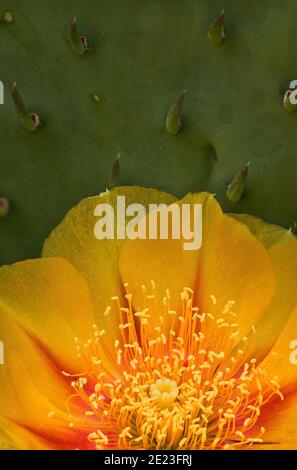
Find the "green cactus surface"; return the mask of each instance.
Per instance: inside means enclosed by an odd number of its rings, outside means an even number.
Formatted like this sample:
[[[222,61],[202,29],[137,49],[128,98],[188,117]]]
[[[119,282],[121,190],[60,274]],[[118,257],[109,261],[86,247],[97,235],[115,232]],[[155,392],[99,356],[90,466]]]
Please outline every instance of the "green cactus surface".
[[[251,214],[288,228],[297,220],[297,113],[285,111],[283,97],[291,81],[297,79],[297,55],[296,0],[272,0],[268,2],[233,0],[143,0],[52,0],[46,3],[35,0],[0,0],[0,79],[4,85],[4,104],[0,106],[0,197],[9,200],[10,209],[0,220],[0,264],[40,255],[43,241],[71,207],[84,197],[97,194],[108,186],[113,165],[118,153],[123,155],[120,166],[120,184],[154,187],[181,197],[188,192],[206,190],[216,194],[224,209],[231,212]],[[168,112],[183,89],[187,90],[181,112],[182,126],[177,133],[170,133],[166,127]],[[227,188],[241,169],[249,160],[250,166],[242,197],[236,203],[227,198]],[[217,44],[209,39],[209,27],[223,10],[227,37]],[[19,99],[22,106],[15,105],[11,91],[15,81]],[[36,127],[36,116],[36,112],[42,123]],[[79,37],[83,35],[83,49],[79,43]]]

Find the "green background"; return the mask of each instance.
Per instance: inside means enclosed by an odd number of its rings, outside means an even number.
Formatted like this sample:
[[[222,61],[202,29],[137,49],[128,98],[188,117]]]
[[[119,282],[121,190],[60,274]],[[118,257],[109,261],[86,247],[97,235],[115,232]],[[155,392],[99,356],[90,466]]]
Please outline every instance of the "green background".
[[[281,93],[297,75],[297,2],[293,0],[250,1],[174,0],[52,0],[46,3],[36,0],[0,1],[0,13],[10,9],[16,20],[11,24],[0,23],[0,76],[5,88],[5,104],[0,107],[0,196],[8,196],[12,205],[11,215],[0,220],[0,263],[8,263],[25,258],[39,256],[43,241],[70,208],[82,198],[105,190],[112,162],[120,150],[124,155],[121,166],[121,183],[156,187],[182,197],[186,192],[206,190],[214,192],[227,211],[251,213],[288,228],[297,218],[297,114],[283,111]],[[30,135],[18,123],[9,90],[15,80],[28,110],[39,113],[45,125]],[[168,135],[164,126],[166,111],[183,88],[189,90],[184,105],[184,129],[176,136]],[[228,203],[225,196],[226,185],[246,161],[251,161],[247,187],[243,199],[237,204]],[[69,44],[68,35],[73,16],[77,16],[79,30],[88,34],[95,50],[81,57],[76,56]],[[217,49],[210,44],[207,37],[207,26],[224,6],[228,39]],[[211,144],[216,149],[218,161],[211,159]],[[100,96],[99,104],[92,98],[94,93]]]

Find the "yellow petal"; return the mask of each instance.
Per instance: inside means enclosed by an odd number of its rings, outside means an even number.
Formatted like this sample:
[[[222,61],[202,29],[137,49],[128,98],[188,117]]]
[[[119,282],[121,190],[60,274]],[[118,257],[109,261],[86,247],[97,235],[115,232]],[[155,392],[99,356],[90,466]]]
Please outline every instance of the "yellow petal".
[[[86,282],[70,263],[62,259],[47,258],[43,259],[31,260],[0,268],[0,309],[9,311],[15,319],[39,344],[42,349],[46,351],[59,366],[71,370],[79,364],[74,339],[77,335],[83,340],[90,337],[94,317],[91,299]]]
[[[296,390],[297,384],[297,307],[296,307],[288,320],[279,337],[271,350],[261,364],[261,368],[264,370],[268,377],[276,376],[283,392],[289,393],[293,390]]]
[[[154,310],[154,304],[157,303],[157,310],[150,320],[152,327],[160,325],[160,315],[164,317],[165,329],[170,327],[172,316],[163,314],[163,300],[167,291],[170,298],[168,310],[175,310],[178,314],[180,307],[180,295],[184,288],[194,288],[196,280],[198,263],[201,254],[201,250],[184,250],[184,244],[185,240],[172,238],[172,219],[169,218],[168,239],[152,239],[148,237],[149,227],[149,214],[145,221],[147,239],[126,240],[121,251],[119,263],[122,280],[129,285],[129,290],[132,294],[134,307],[137,311],[142,310],[148,306]],[[180,201],[177,201],[174,205],[190,204],[193,209],[193,203],[208,205],[206,201],[212,197],[207,193],[201,193],[197,195],[190,194]],[[168,216],[167,208],[161,208],[164,218]],[[144,296],[143,285],[147,290]],[[179,223],[178,216],[173,216]]]
[[[51,418],[53,422],[45,429],[31,429],[31,425],[26,423],[21,424],[6,420],[2,420],[3,426],[5,427],[9,441],[7,442],[13,442],[14,447],[9,447],[8,450],[12,449],[21,450],[90,450],[94,448],[87,439],[88,431],[86,432],[83,427],[69,426],[69,421],[65,420],[59,423],[55,420]],[[90,430],[92,425],[89,422]],[[11,441],[11,436],[15,440]]]
[[[12,450],[16,449],[16,446],[14,442],[13,441],[4,430],[0,429],[0,451],[3,450]]]
[[[108,329],[111,341],[118,333],[119,318],[111,302],[111,296],[119,296],[121,305],[125,304],[123,297],[123,288],[118,269],[118,255],[124,240],[110,240],[106,239],[102,240],[95,239],[94,228],[98,218],[93,215],[98,204],[111,204],[115,209],[117,201],[117,196],[125,196],[127,205],[135,203],[143,204],[147,209],[149,203],[162,203],[169,204],[176,199],[169,194],[152,189],[148,189],[134,186],[136,187],[120,187],[96,197],[91,197],[83,200],[67,214],[65,218],[45,242],[43,250],[43,257],[58,256],[67,259],[80,271],[88,282],[94,304],[97,317],[97,322],[101,328]],[[112,313],[108,318],[104,317],[103,313],[110,304],[113,308]]]
[[[60,439],[63,444],[74,439],[74,431],[68,427],[69,418],[66,406],[66,401],[73,391],[60,370],[56,369],[50,357],[27,335],[23,329],[7,311],[0,308],[0,327],[1,337],[4,347],[4,364],[0,364],[0,418],[1,426],[9,435],[19,448],[32,448],[32,441],[26,441],[26,432],[29,432],[28,436],[34,435],[45,440],[55,440]],[[72,405],[77,409],[77,403]],[[24,432],[20,432],[22,428]]]
[[[268,250],[276,277],[276,293],[271,303],[266,310],[264,314],[256,325],[256,330],[255,334],[251,334],[248,343],[248,354],[262,359],[269,351],[277,339],[297,304],[297,240],[291,239],[292,240],[282,241],[274,245]]]
[[[21,426],[14,422],[10,422],[6,420],[2,420],[3,425],[6,429],[7,432],[5,434],[9,440],[8,442],[14,442],[12,447],[3,447],[4,450],[55,450],[54,443],[49,441],[47,442],[43,439],[37,434],[33,432],[27,430],[25,426]],[[8,436],[12,436],[16,441],[12,441],[12,438]],[[0,448],[1,451],[1,445]]]
[[[203,311],[210,311],[220,316],[226,303],[232,299],[236,302],[233,308],[238,315],[240,333],[245,334],[258,319],[272,298],[275,286],[275,279],[267,252],[243,224],[222,213],[221,208],[213,197],[205,192],[197,195],[188,195],[178,204],[203,204],[203,237],[201,250],[185,251],[181,240],[127,240],[121,252],[120,263],[120,269],[123,280],[128,283],[133,294],[136,309],[143,309],[143,297],[140,286],[144,284],[149,285],[152,278],[157,284],[157,291],[163,295],[166,289],[170,289],[172,298],[171,303],[173,309],[179,309],[179,294],[181,289],[186,286],[194,290],[197,294],[196,301]],[[217,304],[213,305],[211,299],[212,294],[217,298]],[[159,312],[162,307],[159,299]]]
[[[291,231],[277,225],[267,223],[263,220],[253,216],[245,214],[229,214],[233,217],[240,222],[245,224],[250,230],[253,235],[267,248],[269,248],[274,245],[280,242],[288,240],[292,240],[296,239],[295,235]]]

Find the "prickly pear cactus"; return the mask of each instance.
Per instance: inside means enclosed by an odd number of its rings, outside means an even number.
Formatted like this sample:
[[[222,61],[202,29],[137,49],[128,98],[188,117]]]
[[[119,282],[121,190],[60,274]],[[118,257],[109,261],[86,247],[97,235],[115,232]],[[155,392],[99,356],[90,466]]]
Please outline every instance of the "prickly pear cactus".
[[[215,193],[226,211],[250,213],[286,227],[293,225],[297,217],[297,115],[283,98],[291,80],[297,79],[296,51],[297,37],[296,21],[297,5],[295,0],[263,2],[226,0],[222,3],[214,0],[153,0],[147,1],[123,0],[54,0],[41,4],[39,0],[3,1],[0,5],[0,79],[4,85],[5,104],[0,106],[0,131],[1,147],[0,196],[5,201],[0,214],[0,264],[39,255],[43,240],[71,206],[84,197],[99,193],[109,184],[109,175],[118,154],[122,153],[120,179],[122,184],[153,186],[181,196],[190,191],[207,190]],[[249,161],[249,171],[241,171]]]

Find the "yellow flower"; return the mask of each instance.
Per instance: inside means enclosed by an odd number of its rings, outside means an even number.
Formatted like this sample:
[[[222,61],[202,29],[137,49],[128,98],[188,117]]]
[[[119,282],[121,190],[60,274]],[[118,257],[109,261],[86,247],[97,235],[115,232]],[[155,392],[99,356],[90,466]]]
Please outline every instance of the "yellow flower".
[[[176,198],[162,192],[136,187],[122,187],[97,197],[85,199],[71,211],[45,242],[42,258],[0,268],[0,338],[4,346],[4,364],[0,365],[0,422],[2,430],[0,448],[10,446],[26,449],[98,449],[105,448],[160,449],[297,448],[295,425],[297,417],[297,366],[290,360],[297,335],[297,241],[290,232],[248,216],[224,215],[214,197],[205,193],[188,195],[178,203],[203,203],[203,243],[200,250],[184,251],[181,240],[97,240],[94,235],[94,209],[100,201],[115,204],[117,195],[125,195],[127,204],[172,203]]]

